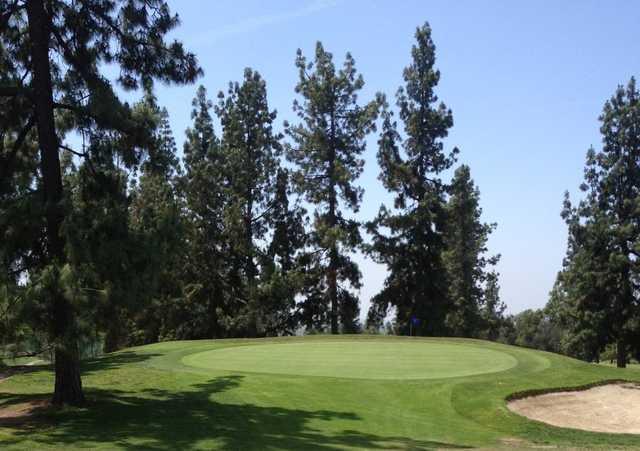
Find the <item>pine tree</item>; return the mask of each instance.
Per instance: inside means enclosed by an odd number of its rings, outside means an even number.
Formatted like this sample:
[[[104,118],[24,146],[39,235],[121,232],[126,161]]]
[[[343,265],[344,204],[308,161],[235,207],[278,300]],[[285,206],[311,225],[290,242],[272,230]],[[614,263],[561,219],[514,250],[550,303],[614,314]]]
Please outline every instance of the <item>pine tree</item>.
[[[305,210],[296,203],[291,203],[289,198],[291,193],[290,172],[284,168],[279,168],[277,173],[274,196],[270,210],[269,221],[272,232],[272,237],[266,253],[263,257],[260,288],[260,309],[264,332],[267,336],[292,335],[298,325],[299,318],[296,314],[296,296],[303,291],[304,275],[303,266],[301,262],[305,257],[305,248],[307,240],[305,229]]]
[[[137,88],[141,81],[157,79],[167,82],[191,82],[200,72],[193,55],[186,53],[180,43],[165,44],[164,36],[179,23],[177,17],[171,15],[165,2],[156,0],[140,3],[125,1],[60,1],[28,0],[23,4],[19,2],[4,2],[1,11],[3,25],[0,29],[1,44],[25,77],[1,88],[0,95],[24,98],[35,121],[40,155],[42,213],[45,220],[47,262],[42,264],[65,266],[65,238],[62,226],[65,218],[63,186],[59,152],[66,128],[90,130],[115,130],[133,145],[126,147],[135,151],[135,144],[143,135],[126,107],[120,103],[111,85],[97,70],[105,62],[116,63],[120,69],[119,83],[127,89]],[[51,320],[52,340],[55,344],[55,386],[53,400],[55,404],[81,404],[84,399],[80,378],[78,340],[74,327],[76,309],[62,293],[49,297],[54,313]],[[63,121],[56,121],[56,115],[65,116]]]
[[[157,174],[168,180],[175,176],[180,170],[179,161],[177,154],[177,148],[173,134],[169,122],[169,114],[166,108],[160,108],[157,103],[157,99],[153,93],[152,87],[146,86],[144,99],[136,107],[147,119],[147,130],[151,132],[151,137],[147,146],[147,150],[144,161],[141,166],[144,173],[151,174]]]
[[[501,334],[501,329],[504,327],[506,306],[500,297],[498,278],[498,273],[494,271],[490,271],[486,276],[486,281],[483,294],[484,301],[480,312],[481,320],[481,325],[479,337],[488,340],[495,341],[499,339]]]
[[[224,337],[227,332],[229,311],[237,309],[238,305],[246,303],[239,291],[240,287],[234,273],[235,265],[231,265],[229,260],[233,257],[231,241],[228,236],[229,174],[226,173],[227,162],[219,140],[215,135],[213,121],[209,111],[213,105],[207,98],[205,88],[200,86],[194,99],[192,115],[193,125],[187,131],[184,146],[184,162],[185,170],[180,182],[181,191],[184,197],[189,257],[185,265],[185,284],[181,311],[176,313],[175,336],[179,339]]]
[[[449,199],[446,206],[447,216],[445,234],[446,250],[443,255],[444,262],[447,269],[449,292],[448,296],[451,303],[451,309],[446,318],[447,327],[454,336],[472,337],[477,336],[482,329],[481,310],[485,301],[484,285],[489,275],[486,268],[496,264],[500,256],[486,257],[488,236],[495,228],[495,224],[482,223],[481,218],[482,210],[479,205],[480,193],[472,180],[469,167],[463,164],[455,172],[449,188]]]
[[[446,246],[443,235],[446,225],[446,187],[439,175],[454,164],[457,148],[448,154],[444,152],[442,143],[453,123],[452,112],[439,101],[434,91],[441,75],[435,68],[435,50],[429,25],[425,25],[417,29],[415,36],[417,41],[412,50],[412,62],[404,71],[405,88],[399,88],[396,98],[400,118],[404,125],[405,140],[401,139],[391,112],[385,107],[382,130],[379,140],[378,160],[381,170],[379,178],[385,187],[395,195],[393,209],[382,206],[376,218],[368,224],[368,230],[373,235],[369,253],[378,262],[387,265],[389,272],[383,291],[373,299],[376,317],[384,317],[390,305],[396,307],[396,322],[401,333],[409,334],[411,320],[415,318],[414,333],[421,335],[441,335],[447,332],[445,319],[450,307],[448,303],[447,273],[443,258]]]
[[[603,145],[599,153],[591,148],[587,154],[584,183],[580,186],[586,197],[575,207],[566,197],[563,215],[569,227],[569,244],[561,283],[567,293],[569,314],[573,317],[574,337],[589,345],[593,354],[599,352],[604,342],[615,342],[617,349],[617,366],[625,367],[632,340],[636,336],[640,315],[636,285],[640,268],[638,261],[640,254],[640,148],[640,95],[633,77],[625,88],[620,86],[613,97],[605,103],[600,119]],[[583,337],[575,337],[577,330]]]
[[[134,300],[131,274],[132,270],[131,263],[132,241],[129,236],[128,217],[127,173],[116,165],[112,153],[116,144],[108,134],[94,134],[86,150],[87,160],[81,162],[78,168],[70,167],[63,176],[63,181],[68,203],[66,210],[65,228],[67,232],[67,258],[71,268],[78,273],[71,279],[93,289],[107,289],[108,295],[106,301],[98,305],[94,312],[97,326],[106,332],[105,351],[109,352],[117,350],[123,343],[120,313],[125,305],[129,305]],[[86,318],[88,312],[76,312]]]
[[[287,157],[298,166],[294,178],[299,193],[303,193],[307,201],[315,206],[311,244],[317,252],[315,261],[315,287],[308,295],[303,308],[309,312],[303,316],[317,318],[306,325],[323,328],[328,312],[331,333],[338,333],[341,324],[343,331],[353,331],[357,326],[358,300],[348,287],[359,288],[361,276],[357,264],[347,255],[362,243],[358,222],[345,216],[343,210],[358,211],[363,190],[354,184],[361,173],[364,164],[361,155],[365,147],[365,137],[374,129],[378,111],[378,101],[374,100],[362,106],[358,104],[357,94],[364,86],[364,79],[357,73],[353,57],[347,53],[342,69],[336,70],[331,54],[317,42],[314,62],[308,62],[299,49],[296,60],[300,78],[295,90],[302,98],[302,102],[294,101],[294,109],[301,121],[298,125],[287,126],[287,132],[292,141],[287,149]]]
[[[132,325],[128,331],[128,345],[139,345],[158,341],[164,339],[174,338],[174,316],[182,291],[183,268],[185,267],[187,242],[185,222],[183,216],[183,204],[177,184],[180,171],[175,142],[168,119],[167,109],[156,107],[155,98],[147,96],[147,104],[155,118],[155,128],[153,144],[142,166],[142,172],[136,185],[132,191],[129,211],[130,221],[130,233],[137,243],[142,243],[144,259],[136,275],[143,287],[137,295],[141,298],[137,304],[145,307],[130,312],[129,319]]]
[[[265,236],[272,207],[276,172],[278,166],[277,157],[281,150],[281,136],[273,132],[273,122],[276,118],[276,112],[269,110],[267,99],[266,84],[258,72],[246,68],[242,84],[231,82],[226,96],[220,91],[216,112],[222,125],[221,151],[224,155],[225,171],[229,175],[230,217],[229,229],[234,231],[236,235],[230,237],[237,271],[236,279],[247,303],[246,314],[247,318],[246,325],[248,335],[253,336],[259,333],[256,278],[259,274],[258,260],[264,251],[260,249],[255,239]]]

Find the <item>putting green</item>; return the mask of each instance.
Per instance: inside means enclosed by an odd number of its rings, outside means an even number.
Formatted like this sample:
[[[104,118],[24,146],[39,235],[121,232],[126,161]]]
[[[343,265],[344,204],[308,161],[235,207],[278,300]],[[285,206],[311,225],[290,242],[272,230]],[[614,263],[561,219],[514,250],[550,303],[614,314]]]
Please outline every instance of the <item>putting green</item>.
[[[236,372],[260,373],[370,379],[432,379],[456,377],[504,371],[517,365],[517,360],[509,354],[479,346],[463,343],[458,344],[421,341],[409,342],[397,342],[366,340],[328,341],[235,346],[191,354],[182,359],[183,364],[193,367]]]

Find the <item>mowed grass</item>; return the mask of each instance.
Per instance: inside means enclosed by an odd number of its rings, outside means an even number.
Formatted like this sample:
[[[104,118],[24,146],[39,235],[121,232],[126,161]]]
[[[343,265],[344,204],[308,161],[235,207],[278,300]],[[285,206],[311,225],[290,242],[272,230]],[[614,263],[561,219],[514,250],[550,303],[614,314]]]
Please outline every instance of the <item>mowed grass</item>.
[[[438,379],[502,371],[517,365],[517,360],[508,354],[477,345],[465,343],[432,342],[427,347],[423,341],[411,341],[400,344],[396,341],[364,340],[335,340],[272,344],[259,344],[210,350],[189,355],[181,360],[188,366],[218,370],[309,376],[374,379]]]
[[[169,342],[125,350],[84,364],[84,385],[90,402],[87,407],[46,411],[26,424],[0,421],[0,448],[5,449],[224,449],[255,450],[416,449],[482,447],[521,447],[539,445],[586,448],[640,447],[640,436],[593,433],[550,427],[515,415],[506,408],[505,397],[514,392],[532,389],[577,386],[608,379],[640,380],[640,372],[588,364],[557,355],[474,340],[360,336],[315,336],[298,338]],[[35,367],[33,372],[16,375],[0,383],[0,409],[50,394],[53,379],[49,367]]]

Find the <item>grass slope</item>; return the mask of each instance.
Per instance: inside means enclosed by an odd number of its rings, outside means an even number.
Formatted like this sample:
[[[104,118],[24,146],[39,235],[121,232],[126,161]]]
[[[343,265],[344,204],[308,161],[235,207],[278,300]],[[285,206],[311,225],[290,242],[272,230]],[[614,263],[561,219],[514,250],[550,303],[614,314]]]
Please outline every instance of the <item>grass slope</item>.
[[[557,355],[473,340],[354,336],[318,337],[303,338],[169,342],[129,349],[85,364],[84,384],[91,403],[87,409],[68,408],[46,412],[28,425],[14,425],[0,420],[0,444],[3,449],[76,448],[108,449],[131,448],[163,450],[182,449],[301,449],[322,450],[345,449],[414,449],[513,446],[533,443],[581,447],[640,447],[640,436],[601,434],[555,428],[524,419],[506,410],[505,397],[517,391],[583,385],[606,379],[640,380],[640,371],[587,364]],[[0,381],[0,409],[49,394],[53,382],[49,367],[34,367],[34,371]],[[311,365],[319,357],[325,361]],[[423,371],[425,379],[416,378]]]

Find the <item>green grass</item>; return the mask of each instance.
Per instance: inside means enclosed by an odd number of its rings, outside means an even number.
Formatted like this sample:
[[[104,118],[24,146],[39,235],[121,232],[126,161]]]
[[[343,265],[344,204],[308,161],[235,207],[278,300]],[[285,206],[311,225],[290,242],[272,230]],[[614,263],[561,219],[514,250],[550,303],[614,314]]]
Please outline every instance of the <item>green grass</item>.
[[[363,340],[325,340],[312,342],[304,341],[295,343],[275,344],[258,344],[239,347],[229,347],[196,353],[183,358],[183,364],[200,368],[256,373],[371,379],[437,379],[503,371],[517,365],[517,360],[508,354],[477,345],[440,342],[425,346],[424,342],[418,341],[405,342],[400,345],[397,341]]]
[[[316,336],[303,338],[169,342],[125,350],[84,364],[84,384],[90,402],[87,408],[67,408],[43,414],[28,425],[0,424],[0,448],[5,449],[108,449],[129,448],[162,450],[185,449],[327,450],[342,449],[415,449],[541,445],[568,447],[640,447],[640,436],[593,433],[550,427],[515,415],[506,408],[505,397],[518,391],[584,385],[606,379],[640,380],[640,371],[587,364],[558,355],[474,340],[426,339],[365,336],[335,337]],[[34,371],[0,382],[0,408],[48,394],[53,384],[49,367],[34,367]]]
[[[9,366],[32,365],[36,364],[45,363],[45,360],[40,357],[7,357],[3,358],[0,358],[0,366],[4,365]]]

